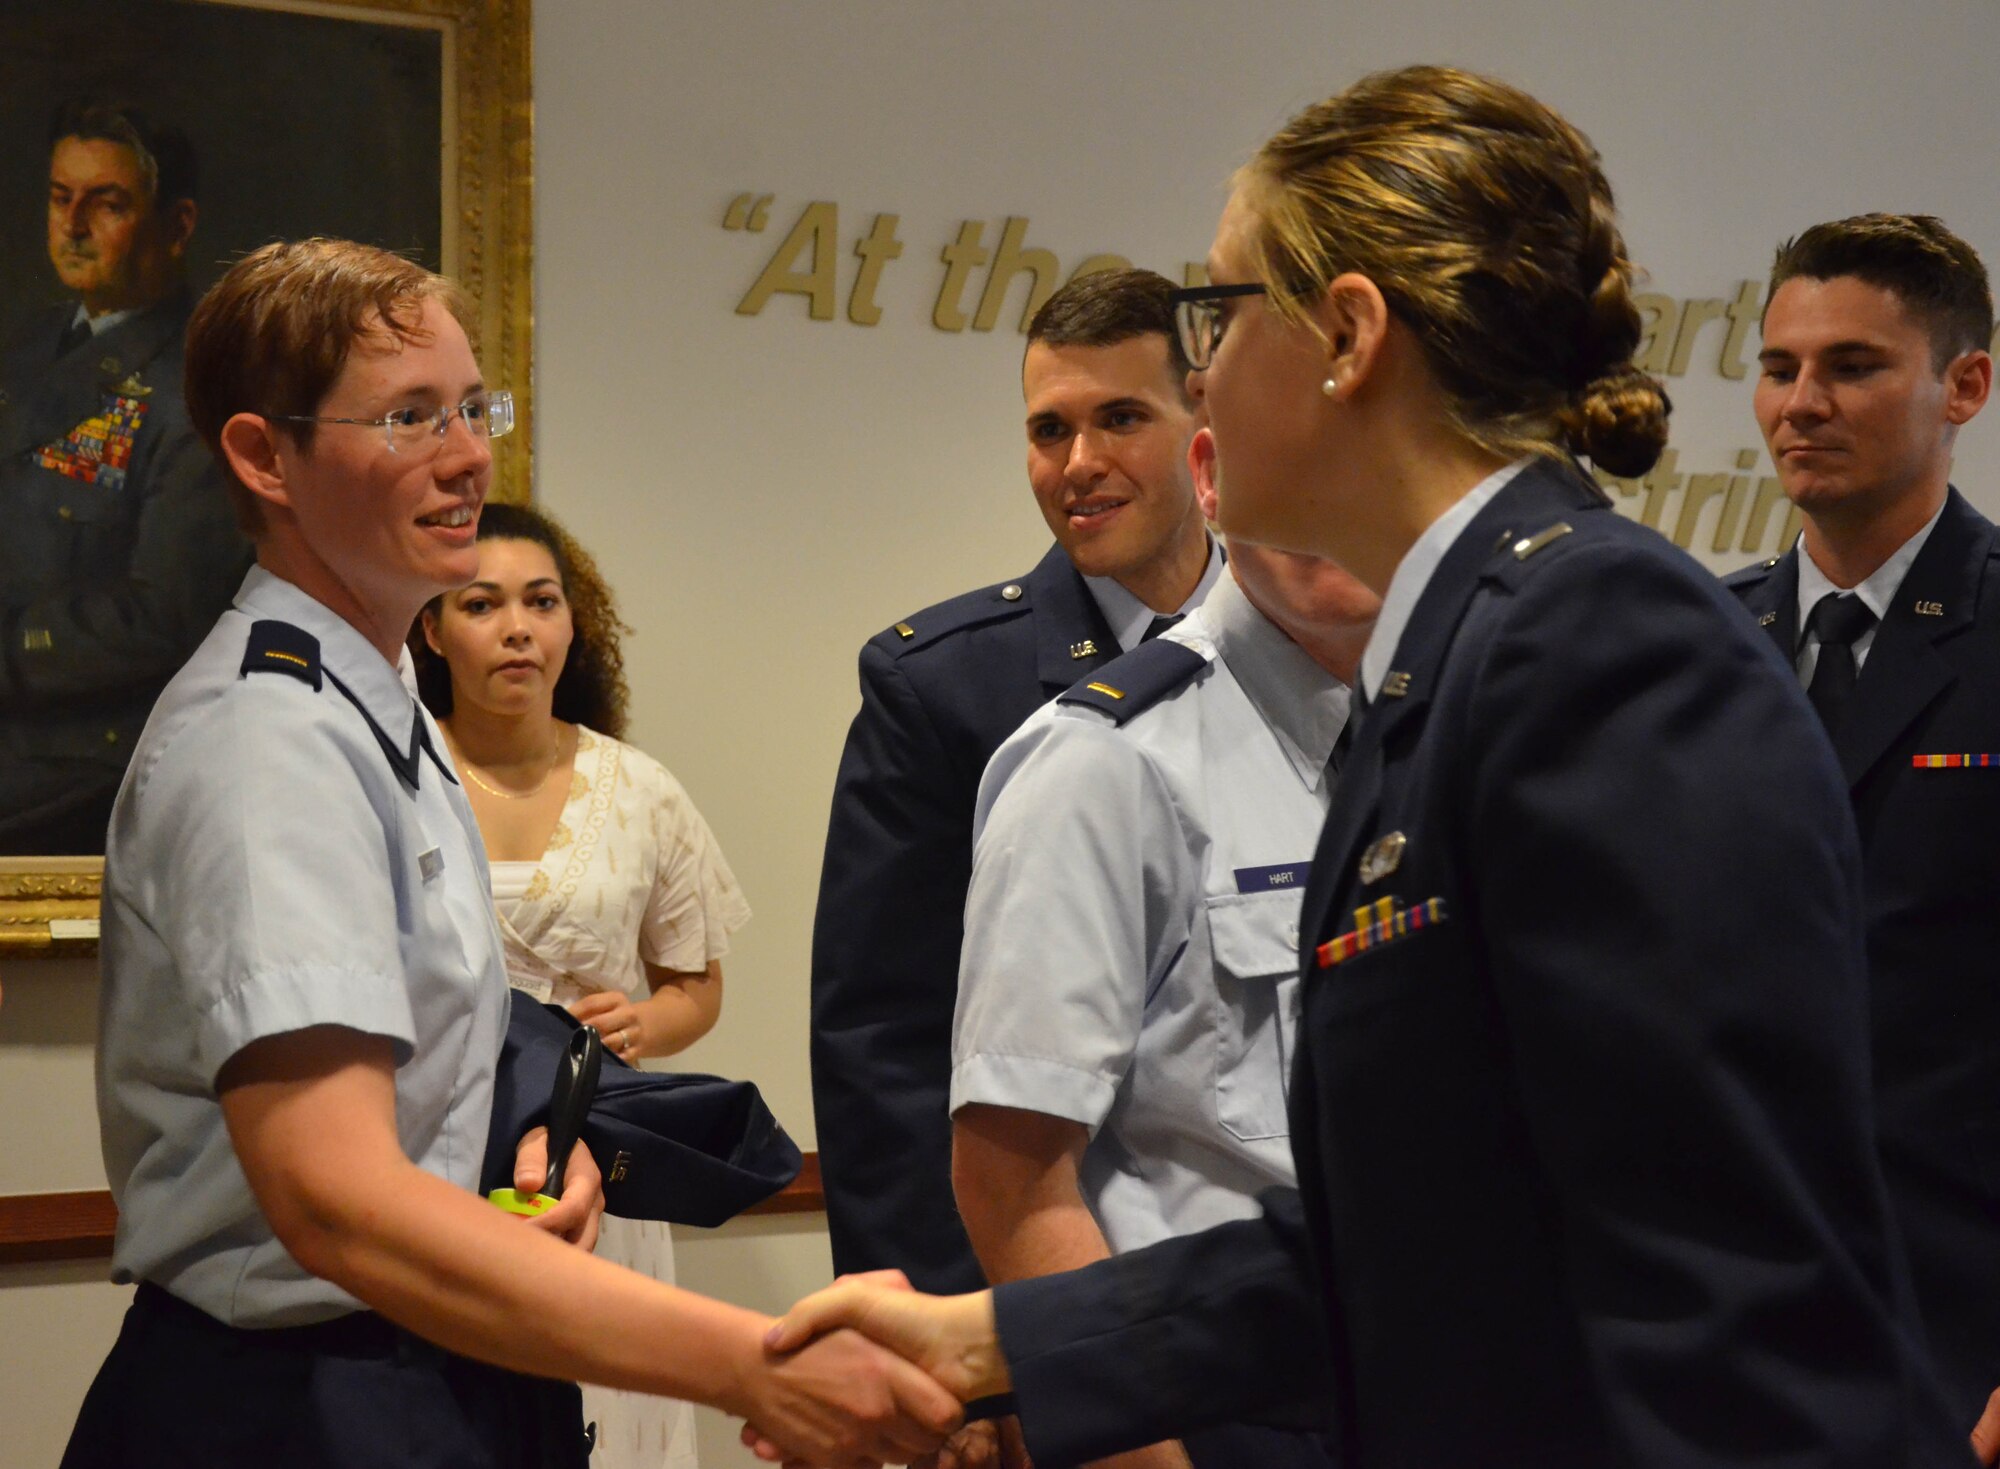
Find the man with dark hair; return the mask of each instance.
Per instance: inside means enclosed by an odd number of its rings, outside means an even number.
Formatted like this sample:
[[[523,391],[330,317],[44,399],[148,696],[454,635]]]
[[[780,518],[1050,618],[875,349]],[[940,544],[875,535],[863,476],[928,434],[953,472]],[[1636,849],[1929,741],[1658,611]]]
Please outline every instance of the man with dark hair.
[[[977,1289],[983,1278],[954,1205],[950,1173],[950,1042],[978,781],[995,748],[1037,707],[1198,603],[1221,569],[1196,502],[1186,456],[1196,427],[1165,278],[1141,270],[1079,277],[1054,294],[1031,322],[1023,370],[1030,486],[1057,542],[1030,573],[912,614],[870,640],[860,655],[861,708],[851,728],[837,777],[814,932],[812,969],[813,1085],[834,1261],[842,1273],[895,1266],[931,1292]]]
[[[1992,971],[2000,934],[2000,537],[1947,481],[1957,432],[1984,406],[1992,384],[1993,307],[1985,271],[1974,251],[1933,217],[1873,215],[1816,225],[1776,252],[1754,408],[1778,474],[1804,522],[1798,547],[1729,581],[1793,665],[1825,723],[1849,785],[1862,839],[1879,1142],[1931,1347],[1959,1420],[1969,1429],[2000,1380],[2000,991]]]
[[[59,108],[51,122],[47,216],[49,256],[69,300],[34,317],[0,356],[0,565],[0,853],[23,855],[101,853],[112,800],[134,741],[158,692],[226,607],[251,555],[234,522],[220,471],[192,429],[182,399],[182,347],[189,306],[184,266],[198,215],[196,158],[185,136],[132,108],[77,101]]]

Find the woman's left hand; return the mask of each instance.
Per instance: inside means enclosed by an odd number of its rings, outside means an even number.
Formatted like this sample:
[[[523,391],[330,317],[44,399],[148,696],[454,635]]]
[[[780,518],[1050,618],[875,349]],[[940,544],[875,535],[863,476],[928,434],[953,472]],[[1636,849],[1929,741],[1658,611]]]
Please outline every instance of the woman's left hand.
[[[647,1053],[644,1018],[638,1005],[625,993],[615,990],[603,990],[586,995],[567,1006],[577,1020],[599,1031],[607,1050],[622,1060],[633,1062]]]

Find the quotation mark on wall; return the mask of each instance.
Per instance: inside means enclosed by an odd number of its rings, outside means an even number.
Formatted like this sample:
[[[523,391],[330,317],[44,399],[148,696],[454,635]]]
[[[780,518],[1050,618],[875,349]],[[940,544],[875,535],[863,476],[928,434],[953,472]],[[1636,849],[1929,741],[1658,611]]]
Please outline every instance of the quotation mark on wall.
[[[775,198],[772,194],[756,195],[745,193],[734,198],[729,205],[723,221],[723,228],[730,230],[746,230],[752,232],[761,232],[767,227],[769,207]]]

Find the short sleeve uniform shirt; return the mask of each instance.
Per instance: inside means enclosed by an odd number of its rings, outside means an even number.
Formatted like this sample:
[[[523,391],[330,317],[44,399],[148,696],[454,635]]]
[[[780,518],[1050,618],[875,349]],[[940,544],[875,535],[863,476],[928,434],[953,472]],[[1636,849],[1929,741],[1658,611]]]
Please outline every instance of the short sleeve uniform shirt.
[[[1119,724],[1093,707],[1058,703],[1040,709],[994,755],[980,789],[954,1034],[951,1109],[986,1103],[1067,1118],[1093,1129],[1081,1166],[1082,1192],[1117,1252],[1255,1213],[1257,1190],[1295,1183],[1284,1098],[1298,1011],[1298,917],[1305,878],[1327,807],[1326,763],[1347,715],[1348,691],[1261,615],[1226,575],[1202,607],[1166,635],[1208,660],[1184,685]]]
[[[293,585],[253,567],[234,603],[155,705],[120,791],[107,846],[98,1091],[107,1172],[120,1209],[113,1277],[149,1280],[232,1326],[286,1326],[331,1318],[360,1307],[346,1292],[305,1272],[275,1238],[254,1200],[230,1143],[214,1087],[223,1064],[250,1042],[311,1026],[336,1024],[393,1042],[398,1134],[407,1157],[430,1173],[475,1188],[490,1118],[493,1074],[506,1022],[507,990],[481,840],[466,798],[435,757],[443,741],[396,671],[352,626]],[[321,681],[282,671],[244,671],[253,623],[284,621],[318,639]]]

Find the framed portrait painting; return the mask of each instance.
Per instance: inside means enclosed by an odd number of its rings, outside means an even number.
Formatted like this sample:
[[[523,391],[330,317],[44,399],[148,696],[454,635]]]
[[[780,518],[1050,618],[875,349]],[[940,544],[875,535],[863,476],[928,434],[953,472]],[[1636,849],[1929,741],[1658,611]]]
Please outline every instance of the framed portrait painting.
[[[518,426],[496,468],[495,495],[525,501],[531,488],[531,0],[15,0],[0,10],[0,528],[0,960],[94,943],[105,825],[127,757],[156,695],[226,607],[251,558],[221,473],[187,420],[180,364],[191,303],[236,259],[271,240],[333,235],[388,247],[459,280],[473,305],[472,334],[488,384],[514,392]]]

